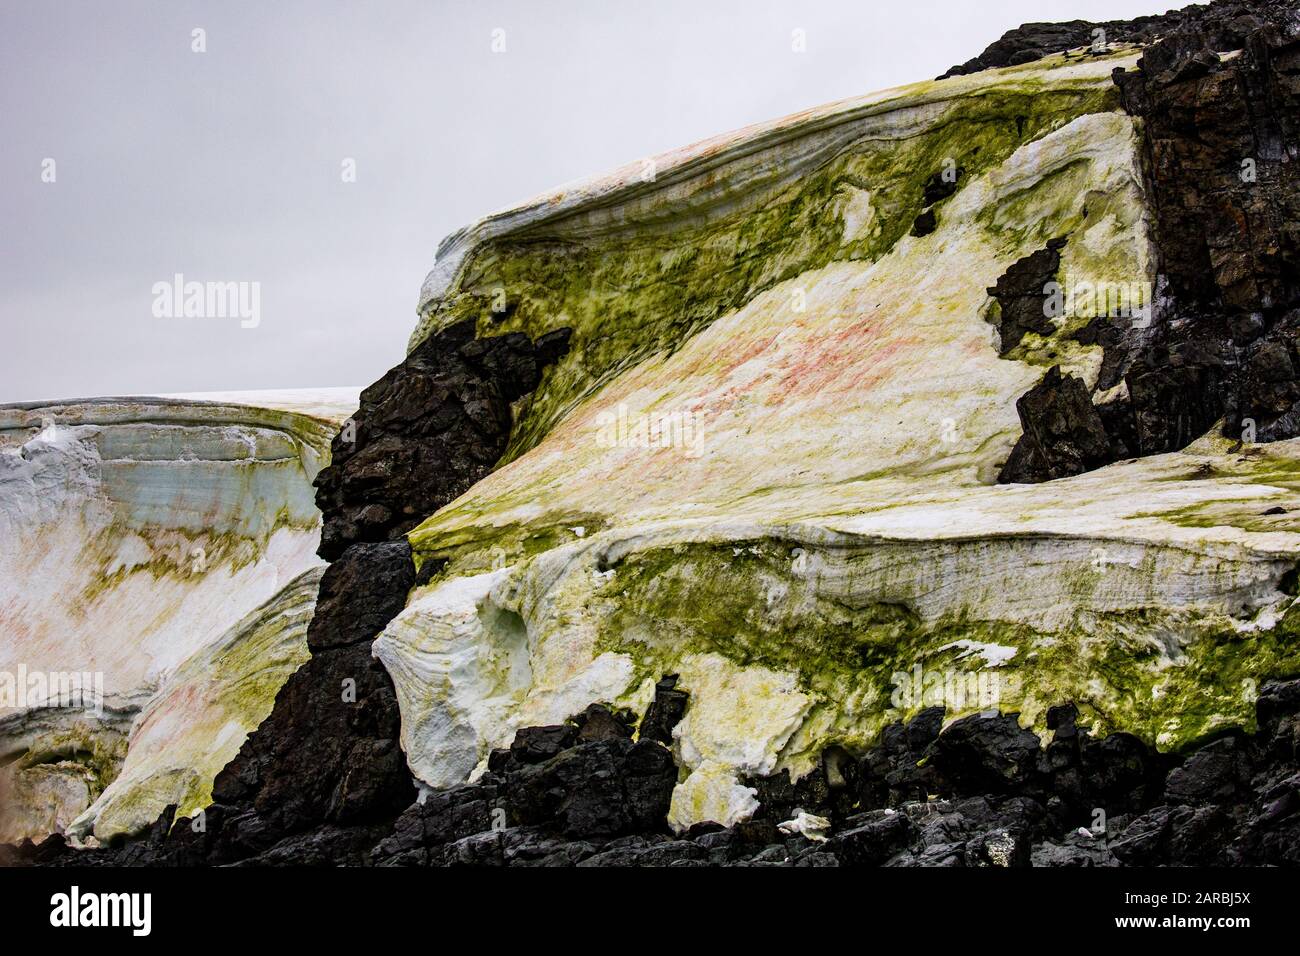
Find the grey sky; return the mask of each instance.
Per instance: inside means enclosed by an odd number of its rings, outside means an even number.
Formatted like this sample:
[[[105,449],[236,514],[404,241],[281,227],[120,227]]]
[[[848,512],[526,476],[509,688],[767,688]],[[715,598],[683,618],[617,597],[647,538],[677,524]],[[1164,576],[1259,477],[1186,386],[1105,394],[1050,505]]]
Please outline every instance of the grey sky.
[[[5,237],[0,276],[0,401],[136,393],[369,384],[403,356],[420,286],[442,236],[466,222],[555,186],[736,127],[871,90],[931,77],[976,54],[1005,30],[1027,20],[1108,19],[1160,12],[1182,4],[1149,0],[528,0],[521,2],[410,0],[260,2],[5,0],[0,12],[0,219]],[[199,281],[234,280],[261,283],[261,324],[242,329],[239,320],[154,318],[152,286],[177,274]],[[793,29],[806,30],[807,53],[791,53]],[[193,29],[206,30],[206,53],[191,52]],[[55,159],[56,182],[41,182],[44,159]],[[505,30],[506,52],[492,53],[492,31]],[[356,183],[342,182],[342,162],[356,161]]]

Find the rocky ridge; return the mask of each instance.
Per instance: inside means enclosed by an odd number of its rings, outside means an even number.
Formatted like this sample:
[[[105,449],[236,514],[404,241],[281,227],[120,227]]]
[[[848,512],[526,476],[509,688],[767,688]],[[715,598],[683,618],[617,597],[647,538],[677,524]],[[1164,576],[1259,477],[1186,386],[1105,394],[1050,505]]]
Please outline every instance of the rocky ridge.
[[[1109,462],[1183,448],[1222,420],[1223,434],[1248,441],[1285,439],[1300,434],[1300,386],[1293,343],[1300,318],[1300,241],[1296,229],[1300,188],[1297,178],[1297,80],[1300,76],[1300,15],[1291,3],[1220,3],[1167,15],[1154,34],[1161,38],[1144,49],[1139,70],[1115,74],[1126,110],[1144,120],[1143,169],[1152,214],[1158,281],[1145,323],[1135,323],[1131,314],[1102,315],[1078,335],[1105,348],[1104,369],[1094,388],[1100,394],[1122,384],[1121,395],[1107,395],[1094,412],[1085,389],[1063,389],[1053,378],[1034,387],[1020,412],[1026,435],[1002,474],[1005,481],[1034,481],[1074,474]],[[1048,406],[1058,410],[1068,430],[1047,438],[1032,417]],[[1076,450],[1081,442],[1092,447],[1083,457]]]

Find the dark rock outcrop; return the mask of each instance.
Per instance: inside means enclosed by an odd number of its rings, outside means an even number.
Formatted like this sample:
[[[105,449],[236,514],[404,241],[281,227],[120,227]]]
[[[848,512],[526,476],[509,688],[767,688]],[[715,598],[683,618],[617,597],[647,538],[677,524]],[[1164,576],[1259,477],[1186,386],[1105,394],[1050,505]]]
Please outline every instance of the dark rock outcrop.
[[[914,221],[910,234],[920,237],[932,233],[937,227],[937,214],[933,207],[950,197],[959,189],[963,169],[954,165],[932,174],[923,187],[922,198],[923,210]]]
[[[662,826],[673,779],[664,748],[645,739],[580,743],[574,721],[563,734],[556,727],[521,731],[509,751],[494,753],[493,769],[480,783],[434,795],[402,816],[393,836],[376,847],[372,861],[380,865],[799,866],[1087,866],[1227,864],[1296,862],[1300,841],[1300,680],[1266,684],[1257,703],[1259,733],[1225,736],[1181,757],[1157,753],[1129,734],[1095,738],[1077,727],[1078,711],[1071,704],[1053,708],[1047,718],[1054,737],[1045,747],[1011,715],[971,715],[941,730],[943,708],[926,709],[910,722],[886,727],[879,744],[858,758],[828,750],[821,767],[794,784],[785,773],[747,781],[759,793],[760,807],[753,819],[731,828],[702,823],[675,837]],[[622,787],[637,776],[608,762],[612,752],[631,754],[635,747],[648,748],[649,779],[656,825],[638,831],[615,805],[602,799],[616,777]],[[800,809],[829,817],[833,831],[824,843],[784,833],[777,826]],[[576,799],[590,800],[599,811],[568,819],[557,809]],[[489,826],[493,807],[508,808],[521,797],[531,817],[500,809],[495,828]],[[590,796],[578,796],[590,783],[589,770],[601,779]],[[544,761],[536,761],[539,737],[546,740]],[[544,778],[543,796],[532,790]]]
[[[1053,366],[1039,383],[1017,401],[1017,409],[1023,432],[997,479],[1002,483],[1043,481],[1082,473],[1111,461],[1111,446],[1104,423],[1083,382],[1073,375],[1062,375],[1059,366]]]
[[[1034,332],[1044,336],[1052,334],[1055,329],[1050,317],[1051,284],[1056,278],[1060,263],[1060,251],[1068,241],[1064,236],[1048,240],[1045,248],[1015,262],[988,292],[997,302],[999,309],[999,352],[1004,356],[1019,344],[1026,332]]]
[[[639,728],[639,738],[643,740],[655,740],[666,745],[671,745],[673,729],[685,714],[688,696],[684,691],[677,689],[678,675],[669,675],[657,682],[654,698],[646,711]]]
[[[489,473],[506,449],[513,423],[511,404],[538,387],[543,369],[568,351],[569,329],[557,329],[533,341],[521,333],[475,338],[473,321],[466,320],[429,337],[377,382],[362,392],[359,411],[332,444],[332,463],[316,476],[317,504],[324,518],[320,554],[327,559],[337,558],[350,543],[395,540]]]
[[[1133,357],[1126,375],[1140,454],[1180,448],[1226,414],[1226,434],[1241,437],[1248,418],[1259,441],[1294,437],[1300,424],[1294,341],[1300,322],[1300,56],[1300,13],[1288,4],[1269,22],[1246,16],[1237,26],[1250,31],[1233,38],[1243,53],[1228,60],[1217,53],[1231,48],[1205,24],[1190,24],[1144,52],[1138,72],[1116,74],[1126,108],[1143,119],[1146,179],[1161,274],[1167,283],[1166,300],[1158,303],[1154,341]]]
[[[476,783],[436,793],[408,808],[395,823],[393,833],[374,848],[370,861],[377,865],[499,865],[533,863],[575,864],[597,853],[597,849],[625,851],[617,859],[630,855],[637,846],[616,842],[621,838],[668,840],[667,815],[678,772],[670,751],[654,739],[632,740],[633,733],[624,716],[601,705],[593,705],[564,725],[520,729],[509,749],[496,750],[490,755],[487,773]]]
[[[549,825],[567,839],[611,837],[664,830],[671,795],[677,780],[677,769],[669,751],[655,741],[634,742],[624,737],[581,743],[540,764],[526,764],[506,770],[507,818],[524,825]]]
[[[1190,27],[1203,31],[1215,50],[1233,50],[1241,48],[1249,32],[1285,11],[1289,5],[1281,0],[1221,0],[1207,5],[1195,5],[1158,15],[1144,16],[1125,21],[1090,21],[1078,20],[1056,23],[1027,23],[1008,31],[977,56],[948,70],[940,79],[1029,62],[1051,55],[1100,43],[1146,44]]]
[[[270,849],[269,844],[321,824],[363,828],[359,836],[364,845],[367,824],[384,825],[414,799],[414,789],[398,741],[400,718],[396,696],[386,670],[370,654],[370,641],[403,607],[415,575],[409,547],[405,542],[353,545],[324,572],[318,605],[307,633],[311,658],[282,687],[271,714],[214,781],[213,797],[223,825],[208,829],[213,846],[204,848],[219,861],[247,858]]]
[[[1025,435],[1002,472],[1002,481],[1041,481],[1072,474],[1123,458],[1164,453],[1185,447],[1223,418],[1225,435],[1251,442],[1300,436],[1300,356],[1294,345],[1300,326],[1300,70],[1300,15],[1291,4],[1261,0],[1190,7],[1161,19],[1158,40],[1145,49],[1136,71],[1115,71],[1125,109],[1142,119],[1144,172],[1159,274],[1148,328],[1124,328],[1125,317],[1107,315],[1074,335],[1081,342],[1101,345],[1106,352],[1097,389],[1109,389],[1123,379],[1127,394],[1089,413],[1072,387],[1068,394],[1045,380],[1018,403]],[[1219,53],[1239,49],[1241,54],[1225,58]],[[1004,319],[1003,352],[1008,342]]]

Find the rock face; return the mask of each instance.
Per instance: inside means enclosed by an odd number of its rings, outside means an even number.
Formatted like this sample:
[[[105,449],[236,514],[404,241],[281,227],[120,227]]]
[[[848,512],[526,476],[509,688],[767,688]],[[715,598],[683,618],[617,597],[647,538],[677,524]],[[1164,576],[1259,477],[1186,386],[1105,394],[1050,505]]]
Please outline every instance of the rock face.
[[[1054,54],[1096,45],[1101,48],[1108,44],[1149,44],[1163,37],[1191,30],[1204,34],[1214,50],[1240,50],[1252,31],[1289,13],[1292,8],[1283,0],[1219,0],[1211,4],[1190,6],[1161,15],[1145,16],[1128,21],[1072,21],[1061,23],[1028,23],[1007,32],[977,57],[949,69],[944,78],[1030,62]]]
[[[639,165],[508,210],[449,237],[424,285],[409,358],[369,389],[317,482],[326,569],[306,641],[312,657],[285,682],[268,717],[215,779],[203,815],[163,812],[147,839],[99,851],[92,862],[413,865],[1079,865],[1296,862],[1296,682],[1275,680],[1300,672],[1295,571],[1300,542],[1300,441],[1291,440],[1293,228],[1296,18],[1279,5],[1225,3],[1106,28],[1111,47],[1056,52],[1095,24],[1029,25],[950,78],[831,105],[659,157],[649,179]],[[53,839],[17,856],[54,864],[86,859]],[[1258,413],[1256,433],[1237,443],[1244,407]]]
[[[1179,447],[1222,415],[1227,417],[1225,433],[1240,437],[1247,419],[1261,441],[1294,437],[1300,424],[1292,347],[1300,310],[1300,175],[1297,171],[1297,135],[1300,131],[1300,14],[1294,10],[1249,32],[1239,55],[1224,58],[1212,32],[1188,28],[1144,52],[1144,70],[1119,81],[1129,110],[1142,117],[1147,127],[1145,165],[1169,303],[1153,342],[1136,356],[1128,376],[1139,450]],[[1209,135],[1187,136],[1189,127]]]
[[[1039,383],[1017,401],[1017,410],[1024,432],[998,477],[1001,482],[1014,482],[1050,480],[1084,473],[1111,461],[1112,451],[1103,421],[1082,381],[1073,375],[1062,376],[1059,366],[1053,366]]]
[[[512,424],[511,404],[536,389],[542,370],[565,352],[569,332],[561,328],[538,338],[536,344],[521,333],[475,338],[473,323],[466,321],[440,332],[414,349],[405,361],[363,392],[353,426],[334,438],[332,464],[317,477],[317,503],[325,519],[320,554],[334,560],[352,543],[402,539],[407,531],[485,476],[505,451]]]
[[[1290,438],[1300,434],[1300,386],[1293,343],[1300,318],[1300,239],[1296,228],[1300,190],[1296,172],[1300,65],[1300,17],[1290,3],[1219,3],[1172,14],[1140,29],[1162,38],[1145,48],[1138,70],[1116,74],[1126,110],[1143,120],[1143,168],[1156,248],[1158,280],[1146,327],[1124,331],[1114,317],[1090,332],[1106,348],[1105,373],[1097,385],[1107,390],[1122,379],[1125,394],[1106,403],[1105,425],[1110,451],[1095,463],[1182,449],[1222,420],[1223,434],[1248,441]],[[1064,436],[1059,447],[1039,444],[1019,451],[1003,480],[1046,480],[1076,468],[1077,451]]]
[[[1041,336],[1052,336],[1057,328],[1050,319],[1051,308],[1048,302],[1050,285],[1055,281],[1061,262],[1060,250],[1066,243],[1066,238],[1055,238],[1048,241],[1045,247],[1014,263],[988,292],[998,303],[999,352],[1004,356],[1019,345],[1028,331]]]
[[[306,635],[311,657],[282,687],[274,710],[216,779],[203,833],[184,830],[184,851],[214,862],[291,860],[295,854],[324,853],[337,862],[354,861],[387,830],[394,815],[411,803],[416,795],[396,740],[399,717],[388,674],[369,656],[374,630],[400,609],[415,578],[408,545],[403,542],[353,545],[329,566],[321,580],[317,610]]]

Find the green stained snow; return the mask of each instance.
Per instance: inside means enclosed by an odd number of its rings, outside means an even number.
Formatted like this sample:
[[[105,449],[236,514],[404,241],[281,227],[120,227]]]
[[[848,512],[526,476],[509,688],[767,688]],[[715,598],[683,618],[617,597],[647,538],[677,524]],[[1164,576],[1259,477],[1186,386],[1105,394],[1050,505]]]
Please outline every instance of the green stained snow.
[[[1300,445],[1237,449],[1208,438],[1181,453],[1136,461],[1040,486],[994,486],[993,480],[1021,431],[1014,402],[1055,363],[1095,384],[1101,352],[1071,338],[1093,317],[1143,303],[1152,269],[1134,122],[1118,108],[1109,71],[1136,60],[1130,51],[1107,58],[1062,57],[840,103],[661,158],[653,182],[634,182],[636,166],[482,222],[452,242],[442,271],[431,276],[414,342],[453,322],[473,317],[480,335],[573,328],[573,348],[519,408],[511,446],[496,471],[409,533],[417,559],[447,562],[378,641],[403,699],[404,741],[416,776],[442,784],[450,767],[476,767],[520,725],[560,720],[595,699],[644,710],[657,677],[678,672],[692,702],[674,745],[685,769],[670,818],[677,827],[708,818],[741,819],[753,808],[741,777],[785,767],[802,774],[829,744],[865,748],[885,724],[938,701],[954,716],[996,706],[1041,732],[1047,707],[1073,700],[1097,732],[1130,731],[1167,750],[1251,719],[1254,691],[1266,677],[1299,671],[1291,606],[1300,525],[1268,508],[1300,509]],[[1012,263],[1065,235],[1059,278],[1069,303],[1049,336],[1032,335],[1000,358],[988,290]],[[935,205],[936,230],[912,236],[924,185],[949,160],[962,171],[957,192]],[[528,656],[481,701],[453,676],[519,651],[522,625]]]

